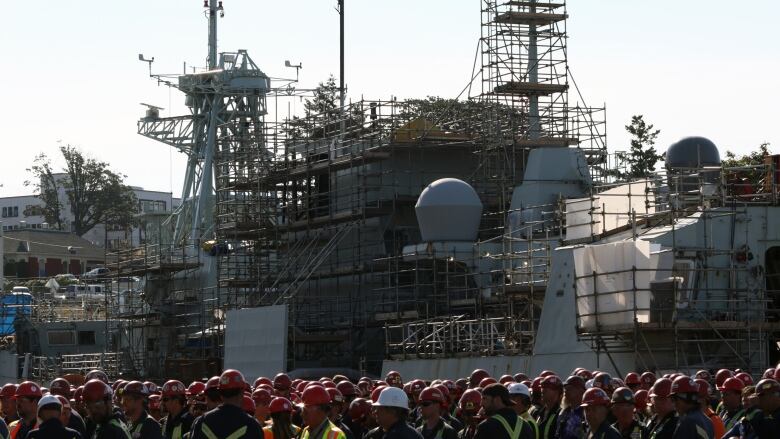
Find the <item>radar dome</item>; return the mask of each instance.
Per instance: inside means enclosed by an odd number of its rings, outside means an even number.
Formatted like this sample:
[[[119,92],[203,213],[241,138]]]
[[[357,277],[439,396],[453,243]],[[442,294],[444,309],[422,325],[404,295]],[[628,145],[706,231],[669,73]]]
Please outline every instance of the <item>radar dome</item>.
[[[718,149],[714,143],[708,139],[703,137],[687,137],[671,145],[667,151],[666,156],[666,165],[667,169],[683,168],[698,168],[708,166],[720,166],[721,162]]]
[[[461,180],[452,178],[444,178],[433,182],[424,189],[418,199],[415,210],[423,241],[427,242],[438,241],[468,241],[472,242],[476,240],[482,212],[482,204],[475,190],[467,183]]]

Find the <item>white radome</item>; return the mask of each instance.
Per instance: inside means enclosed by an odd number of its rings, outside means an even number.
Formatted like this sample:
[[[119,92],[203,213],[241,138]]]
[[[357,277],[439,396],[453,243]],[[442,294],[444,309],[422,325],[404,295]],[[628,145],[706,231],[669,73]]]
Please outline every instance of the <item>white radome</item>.
[[[472,186],[461,180],[453,178],[445,178],[434,181],[424,189],[418,199],[415,210],[423,241],[428,242],[453,241],[465,241],[472,242],[476,240],[480,222],[483,206],[476,192]]]

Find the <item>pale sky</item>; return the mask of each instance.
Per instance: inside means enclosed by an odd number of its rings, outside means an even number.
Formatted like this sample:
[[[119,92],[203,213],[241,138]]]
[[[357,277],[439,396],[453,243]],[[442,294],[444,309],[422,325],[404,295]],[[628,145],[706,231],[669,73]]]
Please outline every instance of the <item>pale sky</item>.
[[[73,144],[128,176],[128,184],[179,194],[184,170],[184,156],[136,134],[136,120],[144,113],[139,101],[154,104],[182,115],[183,95],[158,86],[147,77],[147,66],[137,60],[138,53],[155,57],[154,70],[158,73],[180,73],[183,64],[204,66],[206,55],[206,21],[200,0],[4,0],[0,50],[5,60],[0,71],[4,102],[0,107],[0,197],[31,192],[22,185],[29,175],[25,170],[42,151],[57,158],[57,141]],[[642,114],[661,131],[657,149],[662,150],[683,136],[702,135],[711,138],[722,151],[747,152],[766,140],[779,153],[780,45],[776,30],[780,2],[767,0],[746,2],[703,0],[569,0],[569,63],[575,79],[589,105],[607,105],[608,143],[611,150],[627,150],[628,137],[623,128],[633,114]],[[438,96],[455,97],[470,79],[480,28],[480,0],[347,0],[347,82],[351,99]],[[284,67],[284,61],[303,62],[300,87],[309,88],[338,70],[338,15],[334,9],[337,0],[224,0],[227,15],[220,23],[220,51],[246,50],[270,77],[294,76],[294,71]]]

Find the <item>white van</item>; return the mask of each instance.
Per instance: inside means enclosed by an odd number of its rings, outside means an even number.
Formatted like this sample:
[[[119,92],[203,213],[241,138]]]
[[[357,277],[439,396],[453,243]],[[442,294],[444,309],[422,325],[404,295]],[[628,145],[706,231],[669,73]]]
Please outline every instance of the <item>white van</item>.
[[[66,291],[65,298],[68,299],[83,299],[82,298],[90,300],[104,300],[106,291],[103,285],[96,285],[74,284],[66,286]]]
[[[12,292],[13,293],[19,293],[30,294],[30,292],[29,288],[21,286],[20,286],[13,287]]]

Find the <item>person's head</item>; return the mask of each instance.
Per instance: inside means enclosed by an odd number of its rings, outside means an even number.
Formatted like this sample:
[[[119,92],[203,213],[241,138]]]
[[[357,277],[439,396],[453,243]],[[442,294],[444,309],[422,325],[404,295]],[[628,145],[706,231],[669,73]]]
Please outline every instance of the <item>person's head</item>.
[[[635,372],[629,372],[626,376],[624,382],[626,387],[630,389],[634,393],[641,389],[641,380],[639,375]]]
[[[274,398],[272,394],[267,390],[263,388],[259,388],[254,390],[252,394],[252,398],[255,404],[255,410],[254,417],[259,420],[263,421],[267,420],[270,414],[270,410],[269,405]]]
[[[292,380],[287,374],[283,373],[278,373],[274,378],[272,382],[273,387],[277,396],[281,396],[286,398],[290,398],[290,392],[292,385]]]
[[[206,410],[208,411],[212,410],[221,404],[222,400],[218,389],[220,377],[218,376],[213,376],[208,380],[206,384],[204,393],[206,398]]]
[[[509,407],[513,407],[514,403],[511,399],[508,389],[502,385],[495,383],[497,384],[492,384],[483,389],[482,396],[482,406],[486,414],[491,415],[502,409]]]
[[[311,385],[304,390],[302,397],[303,406],[302,417],[304,424],[310,427],[316,427],[320,425],[327,419],[330,412],[330,396],[327,391],[327,389],[320,385]]]
[[[721,399],[724,407],[729,411],[735,411],[740,407],[742,399],[742,392],[745,386],[743,381],[735,377],[731,377],[726,379],[718,389],[721,393]]]
[[[479,411],[482,405],[482,395],[480,391],[476,389],[465,390],[459,401],[458,405],[461,415],[468,424],[473,425],[478,423],[478,417]]]
[[[514,410],[519,415],[525,413],[530,408],[531,400],[530,391],[526,385],[521,383],[512,383],[507,388],[510,398],[514,403]]]
[[[348,411],[349,418],[355,423],[359,425],[365,426],[368,421],[372,418],[372,411],[371,402],[370,402],[364,398],[355,398],[350,404]]]
[[[85,404],[89,416],[95,423],[100,424],[107,420],[112,414],[112,399],[113,393],[111,387],[99,379],[92,379],[85,384],[82,394],[82,398]]]
[[[572,375],[567,378],[563,385],[563,392],[565,404],[572,407],[576,407],[580,405],[582,400],[583,395],[586,389],[586,387],[584,379],[576,375]]]
[[[671,399],[671,390],[672,382],[667,378],[660,378],[655,382],[650,390],[650,398],[652,411],[660,417],[664,417],[675,410],[674,404]]]
[[[378,424],[384,431],[388,431],[391,427],[399,422],[405,421],[408,415],[408,398],[405,392],[401,389],[394,387],[388,387],[383,389],[378,398],[376,403],[373,404],[375,411],[376,420]]]
[[[334,387],[330,387],[326,389],[329,395],[330,399],[330,407],[329,418],[334,421],[340,417],[343,411],[344,403],[344,397],[338,389]]]
[[[347,412],[351,403],[358,395],[357,387],[353,383],[348,380],[343,380],[337,383],[337,388],[343,397],[342,414]]]
[[[60,420],[64,426],[69,425],[71,414],[71,408],[70,401],[65,397],[61,395],[56,395],[62,406],[62,412],[61,410]]]
[[[773,379],[762,379],[756,386],[756,390],[758,406],[764,413],[766,416],[773,413],[780,408],[780,383]]]
[[[611,411],[618,423],[622,426],[629,425],[633,419],[636,401],[635,401],[633,393],[630,388],[624,387],[620,387],[614,391],[611,397]]]
[[[38,402],[42,396],[42,392],[40,387],[37,383],[29,381],[25,381],[18,386],[15,393],[16,407],[19,417],[29,421],[30,421],[36,418],[38,407]]]
[[[445,401],[445,397],[439,389],[432,387],[426,387],[420,394],[418,399],[422,418],[428,421],[438,419],[441,414],[441,408]]]
[[[161,395],[154,394],[149,396],[149,400],[148,411],[150,416],[155,419],[159,421],[162,417],[162,406]]]
[[[681,415],[700,409],[699,396],[699,387],[692,378],[683,375],[675,378],[673,382],[671,392],[676,412]]]
[[[600,388],[589,388],[583,395],[583,399],[581,405],[584,409],[584,413],[585,419],[591,431],[596,431],[607,418],[609,412],[610,398],[604,390]]]
[[[245,380],[243,375],[239,371],[232,369],[226,369],[220,376],[218,387],[219,393],[222,400],[223,404],[229,404],[241,408],[245,408],[244,399],[244,391],[248,385]]]
[[[148,398],[148,390],[145,384],[139,381],[131,381],[124,386],[121,398],[121,406],[126,416],[133,421],[137,420],[145,410],[146,399]]]
[[[5,417],[14,417],[17,415],[15,395],[17,387],[16,384],[9,383],[4,385],[0,391],[0,402],[2,405],[2,412]]]
[[[60,419],[62,412],[62,404],[56,395],[47,395],[38,400],[37,417],[43,422],[53,419]]]
[[[757,402],[756,387],[754,386],[747,386],[743,389],[741,397],[742,399],[742,404],[745,409],[749,409],[757,406]]]
[[[186,397],[185,395],[186,389],[183,383],[177,380],[169,380],[163,385],[161,393],[162,399],[162,406],[166,413],[173,417],[177,416],[186,408]]]

